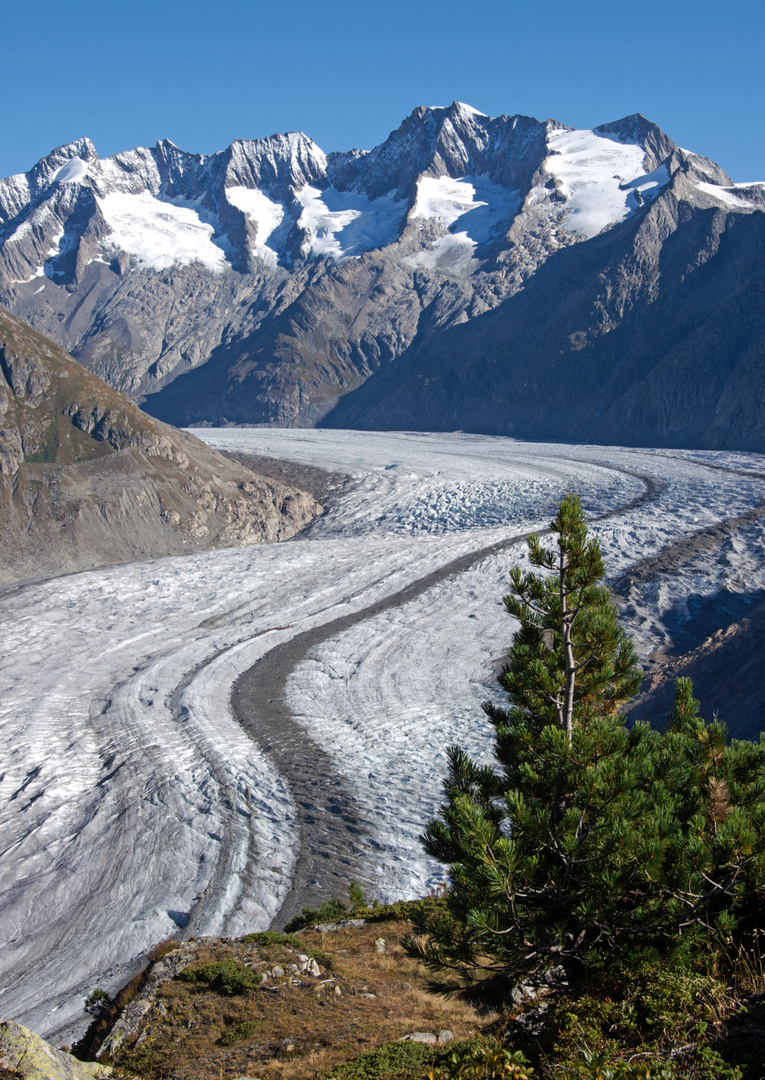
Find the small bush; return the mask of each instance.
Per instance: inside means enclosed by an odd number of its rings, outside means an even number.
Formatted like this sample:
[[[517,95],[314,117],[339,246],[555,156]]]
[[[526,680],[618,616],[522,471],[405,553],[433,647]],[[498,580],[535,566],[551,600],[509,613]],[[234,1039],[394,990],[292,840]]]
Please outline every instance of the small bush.
[[[243,1021],[227,1031],[222,1035],[219,1041],[221,1046],[231,1046],[238,1042],[254,1037],[260,1030],[259,1025],[253,1021]]]
[[[206,986],[220,994],[230,996],[244,993],[256,989],[262,981],[262,977],[250,968],[229,960],[225,960],[187,968],[179,974],[180,980],[198,986]]]
[[[738,1080],[741,1071],[727,1064],[714,1048],[714,1034],[724,1008],[725,986],[712,976],[678,965],[672,969],[653,960],[633,965],[612,964],[587,976],[577,995],[562,998],[550,1008],[546,1019],[549,1072],[562,1080],[639,1080],[646,1075],[661,1080],[679,1075],[691,1080]]]
[[[445,908],[446,902],[444,898],[428,896],[422,899],[407,901],[396,901],[390,904],[381,904],[376,901],[370,906],[356,908],[351,912],[342,901],[334,900],[326,901],[319,909],[304,908],[302,914],[294,918],[285,929],[291,933],[317,924],[351,918],[360,918],[370,922],[408,921],[425,912],[432,913]]]
[[[275,931],[264,931],[244,935],[239,939],[242,943],[264,947],[275,945],[284,945],[304,951],[304,944],[294,933],[282,933]]]
[[[476,1038],[457,1043],[438,1056],[434,1065],[427,1074],[429,1080],[529,1080],[535,1073],[522,1053],[506,1049],[498,1040]]]
[[[337,1067],[331,1074],[332,1080],[420,1080],[427,1075],[424,1070],[434,1059],[433,1048],[425,1044],[407,1041],[390,1043],[376,1049],[363,1053],[351,1061]]]
[[[301,915],[297,916],[290,921],[285,928],[288,933],[300,930],[306,927],[326,922],[331,922],[349,918],[350,914],[347,906],[342,900],[332,899],[323,903],[320,907],[315,909],[308,907],[304,908]]]
[[[358,883],[351,881],[349,888],[349,895],[350,909],[353,913],[358,909],[366,906],[366,903],[363,891],[361,887]]]
[[[562,1073],[559,1080],[676,1080],[676,1073],[671,1066],[649,1061],[635,1062],[624,1061],[620,1062],[608,1061],[605,1055],[595,1055],[585,1051],[582,1054],[582,1062],[580,1066]]]
[[[100,987],[93,990],[89,996],[85,999],[84,1010],[88,1015],[97,1018],[101,1016],[110,1005],[111,1000],[107,992]]]

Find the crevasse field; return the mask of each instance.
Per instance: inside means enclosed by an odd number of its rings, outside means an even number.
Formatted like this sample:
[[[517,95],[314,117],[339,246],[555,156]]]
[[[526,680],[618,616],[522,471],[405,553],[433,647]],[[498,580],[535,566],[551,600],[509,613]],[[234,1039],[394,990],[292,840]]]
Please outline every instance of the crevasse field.
[[[765,464],[759,455],[529,444],[482,436],[257,429],[202,430],[196,433],[218,448],[291,459],[349,475],[333,508],[299,537],[279,545],[231,549],[7,586],[0,590],[2,761],[0,765],[0,935],[0,1012],[62,1042],[84,1028],[83,999],[97,984],[112,992],[132,974],[149,946],[172,934],[235,934],[267,928],[285,903],[301,853],[300,814],[285,773],[265,749],[275,738],[255,699],[246,732],[230,704],[238,677],[275,649],[313,629],[312,646],[283,674],[282,697],[300,734],[292,737],[295,764],[308,771],[316,807],[330,806],[340,786],[349,796],[358,820],[351,857],[368,892],[384,900],[421,894],[444,878],[444,869],[425,858],[416,838],[438,807],[447,746],[457,742],[488,762],[492,740],[479,703],[495,693],[494,674],[514,630],[501,602],[510,565],[524,560],[523,534],[546,527],[564,493],[578,491],[616,581],[632,564],[707,526],[745,513],[765,500]],[[688,560],[680,571],[633,586],[623,608],[624,624],[645,657],[668,640],[667,616],[682,619],[689,601],[727,590],[745,597],[765,587],[762,519],[740,528],[719,550]],[[458,570],[439,573],[462,556]]]

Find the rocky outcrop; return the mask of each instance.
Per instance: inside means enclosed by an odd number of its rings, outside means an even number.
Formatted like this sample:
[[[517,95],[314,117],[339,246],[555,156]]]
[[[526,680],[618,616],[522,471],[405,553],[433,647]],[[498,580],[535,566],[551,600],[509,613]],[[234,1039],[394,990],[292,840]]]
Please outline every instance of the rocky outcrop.
[[[0,581],[218,547],[281,540],[293,535],[322,509],[309,494],[254,473],[239,462],[228,460],[186,432],[177,431],[143,414],[133,402],[98,380],[52,343],[6,313],[0,312],[0,535],[4,553]]]
[[[720,166],[678,147],[656,126],[638,114],[585,132],[523,116],[488,117],[456,101],[447,108],[417,108],[378,148],[327,154],[300,132],[237,142],[210,158],[186,153],[167,141],[105,159],[84,139],[55,150],[26,174],[0,181],[0,302],[66,347],[91,370],[144,404],[148,412],[172,423],[245,423],[468,430],[532,437],[640,444],[765,448],[763,365],[765,185],[735,185]]]
[[[111,1069],[102,1065],[80,1061],[63,1051],[55,1048],[30,1030],[12,1021],[0,1020],[0,1069],[25,1080],[106,1080],[112,1073]]]

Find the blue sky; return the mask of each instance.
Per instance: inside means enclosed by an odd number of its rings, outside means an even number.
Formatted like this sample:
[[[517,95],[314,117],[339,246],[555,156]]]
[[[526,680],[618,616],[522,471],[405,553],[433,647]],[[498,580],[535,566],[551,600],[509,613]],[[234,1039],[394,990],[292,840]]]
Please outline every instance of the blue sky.
[[[718,161],[736,181],[765,180],[765,5],[762,1],[644,0],[623,3],[594,0],[548,0],[544,5],[495,0],[381,0],[373,5],[341,0],[274,2],[218,0],[133,0],[5,5],[2,32],[3,109],[0,113],[0,176],[27,170],[52,148],[82,135],[90,136],[102,156],[167,137],[188,151],[210,153],[241,137],[260,137],[279,131],[302,129],[326,151],[374,147],[417,105],[445,105],[458,98],[491,115],[523,113],[542,119],[550,116],[574,127],[590,127],[639,111],[658,124],[680,145]]]

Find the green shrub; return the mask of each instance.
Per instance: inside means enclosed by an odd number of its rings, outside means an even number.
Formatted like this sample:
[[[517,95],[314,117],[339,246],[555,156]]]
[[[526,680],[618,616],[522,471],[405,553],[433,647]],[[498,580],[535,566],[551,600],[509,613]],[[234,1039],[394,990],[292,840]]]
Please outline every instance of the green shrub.
[[[287,931],[294,932],[317,924],[351,918],[360,918],[370,922],[407,921],[424,912],[433,913],[445,909],[446,902],[444,898],[429,897],[408,901],[398,901],[388,904],[382,904],[375,900],[371,906],[359,907],[351,913],[342,901],[334,900],[326,901],[319,909],[304,908],[301,915],[294,918],[286,927]]]
[[[670,968],[655,961],[634,965],[612,964],[588,975],[577,997],[566,996],[550,1009],[547,1022],[547,1039],[552,1046],[549,1056],[549,1073],[564,1080],[638,1080],[648,1073],[657,1080],[678,1075],[695,1080],[739,1080],[740,1070],[727,1064],[714,1049],[713,1029],[723,1008],[725,986],[711,976],[680,965]]]
[[[438,1055],[434,1066],[428,1073],[428,1080],[528,1080],[534,1075],[534,1070],[521,1052],[508,1050],[496,1039],[473,1038],[454,1044],[446,1051]]]
[[[248,992],[258,987],[262,980],[262,976],[248,967],[238,964],[234,961],[226,960],[187,968],[179,974],[180,980],[198,986],[206,986],[220,994],[229,996]]]
[[[323,903],[320,907],[315,909],[307,907],[302,910],[302,914],[292,919],[285,928],[288,933],[300,930],[306,927],[326,922],[332,922],[341,920],[351,917],[347,906],[342,900],[332,899]]]
[[[435,1059],[433,1048],[425,1044],[407,1041],[390,1043],[371,1051],[366,1052],[336,1068],[331,1074],[332,1080],[422,1080],[427,1075],[424,1069]]]
[[[294,933],[282,933],[275,931],[264,931],[244,935],[239,939],[242,943],[265,947],[276,945],[283,945],[304,951],[304,944]]]
[[[560,1080],[675,1080],[677,1074],[672,1067],[652,1061],[632,1062],[609,1062],[605,1055],[596,1055],[584,1050],[582,1054],[582,1064],[578,1067],[560,1074]]]
[[[241,1041],[251,1038],[257,1034],[259,1030],[259,1025],[253,1021],[243,1021],[230,1029],[223,1034],[219,1041],[221,1046],[229,1046]]]
[[[109,1007],[111,1003],[108,993],[101,988],[97,986],[85,1000],[84,1011],[91,1016],[97,1018],[101,1016]]]

